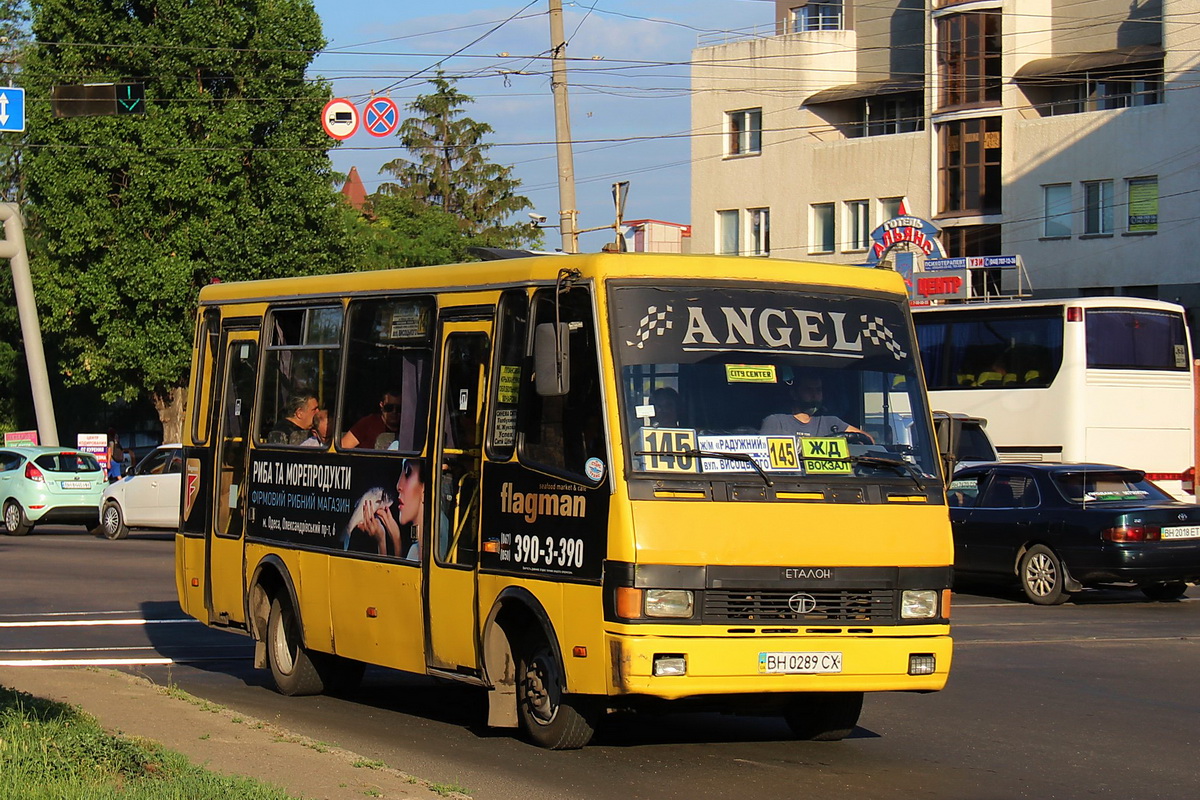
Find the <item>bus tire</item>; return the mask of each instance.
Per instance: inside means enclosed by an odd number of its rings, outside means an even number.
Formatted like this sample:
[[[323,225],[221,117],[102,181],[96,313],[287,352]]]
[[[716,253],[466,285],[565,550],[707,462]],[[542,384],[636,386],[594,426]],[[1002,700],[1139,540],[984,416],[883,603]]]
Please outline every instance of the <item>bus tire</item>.
[[[1065,603],[1070,597],[1065,588],[1065,568],[1058,556],[1049,548],[1039,544],[1029,548],[1021,558],[1019,566],[1019,577],[1022,588],[1026,596],[1032,603],[1042,605],[1059,605]]]
[[[3,517],[5,532],[11,536],[24,536],[33,528],[27,517],[21,505],[16,500],[8,500],[4,506]]]
[[[129,531],[123,520],[123,516],[119,507],[115,502],[109,501],[102,510],[100,521],[100,530],[104,537],[110,540],[124,539],[128,537]]]
[[[519,649],[517,680],[517,703],[520,726],[529,740],[540,747],[556,750],[583,748],[594,735],[596,720],[595,706],[588,698],[563,691],[561,668],[553,650],[542,637],[528,639]]]
[[[285,696],[298,696],[320,694],[325,688],[321,677],[308,653],[301,644],[299,620],[287,598],[278,593],[272,600],[269,615],[267,631],[267,654],[274,682],[278,691]]]
[[[1148,599],[1160,602],[1165,602],[1177,600],[1187,592],[1187,583],[1183,581],[1170,581],[1150,584],[1144,584],[1138,587]]]
[[[812,741],[839,741],[849,736],[857,724],[862,709],[864,692],[805,693],[795,698],[784,709],[784,719],[797,739]]]

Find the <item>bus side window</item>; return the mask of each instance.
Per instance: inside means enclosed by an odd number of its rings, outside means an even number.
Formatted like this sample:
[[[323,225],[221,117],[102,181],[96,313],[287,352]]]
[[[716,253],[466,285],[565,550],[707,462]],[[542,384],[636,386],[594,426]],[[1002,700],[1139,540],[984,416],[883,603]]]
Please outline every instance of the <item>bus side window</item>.
[[[316,446],[328,446],[313,432],[316,422],[313,407],[333,413],[335,409],[343,315],[343,309],[339,306],[275,309],[270,315],[267,330],[267,355],[262,377],[261,412],[259,416],[258,439],[259,443]]]
[[[342,415],[334,440],[341,446],[370,450],[393,450],[414,455],[422,452],[425,441],[430,390],[434,304],[431,296],[358,300],[350,304],[346,360],[347,364]],[[357,432],[352,441],[344,436],[353,429]]]
[[[596,339],[590,292],[586,287],[575,287],[559,295],[559,320],[567,325],[570,363],[570,386],[567,396],[545,397],[536,394],[532,372],[532,332],[539,323],[553,323],[555,319],[554,289],[541,290],[535,295],[526,348],[526,364],[531,374],[522,376],[521,406],[518,423],[518,438],[522,461],[538,464],[579,482],[594,485],[600,481],[585,477],[587,461],[594,458],[604,460],[607,452]]]
[[[515,451],[518,403],[523,376],[528,377],[524,362],[525,333],[527,328],[529,308],[528,296],[521,290],[511,290],[504,293],[500,300],[496,330],[496,372],[492,382],[491,422],[487,444],[489,458],[498,461],[509,461]]]

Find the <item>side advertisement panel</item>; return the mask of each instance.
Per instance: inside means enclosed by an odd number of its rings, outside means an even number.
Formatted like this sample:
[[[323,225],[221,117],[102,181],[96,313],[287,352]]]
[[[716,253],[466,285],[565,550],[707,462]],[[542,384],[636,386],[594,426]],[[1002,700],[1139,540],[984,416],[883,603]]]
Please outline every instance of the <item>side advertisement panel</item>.
[[[310,547],[417,561],[425,490],[423,480],[415,484],[407,477],[424,474],[420,459],[321,453],[318,460],[297,451],[258,451],[252,455],[248,490],[250,512],[246,530],[250,537]]]
[[[607,549],[606,535],[610,502],[610,494],[606,484],[593,488],[534,472],[518,464],[487,464],[484,469],[483,492],[483,544],[480,555],[481,570],[523,576],[599,582]]]

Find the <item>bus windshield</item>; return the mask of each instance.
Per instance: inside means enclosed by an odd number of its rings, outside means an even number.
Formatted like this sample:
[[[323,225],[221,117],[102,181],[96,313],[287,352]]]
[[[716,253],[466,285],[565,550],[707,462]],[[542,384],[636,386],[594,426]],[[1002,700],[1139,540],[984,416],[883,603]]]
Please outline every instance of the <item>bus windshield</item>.
[[[900,303],[872,297],[851,298],[791,290],[627,286],[613,292],[623,405],[623,422],[635,472],[714,474],[746,473],[801,478],[924,480],[939,473],[904,309]]]

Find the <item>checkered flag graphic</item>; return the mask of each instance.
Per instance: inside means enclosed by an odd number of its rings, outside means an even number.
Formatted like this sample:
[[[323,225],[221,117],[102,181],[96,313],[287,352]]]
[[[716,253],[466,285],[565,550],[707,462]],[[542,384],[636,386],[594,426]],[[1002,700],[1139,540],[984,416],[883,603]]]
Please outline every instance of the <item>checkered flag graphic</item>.
[[[902,360],[907,355],[896,341],[894,335],[880,317],[874,317],[869,319],[867,315],[862,315],[859,320],[866,324],[863,333],[864,337],[874,345],[886,347],[897,361]]]
[[[672,311],[672,306],[666,305],[662,311],[656,306],[648,307],[647,312],[641,319],[633,341],[626,341],[627,345],[641,349],[652,334],[660,336],[673,327],[673,322],[667,317]]]

